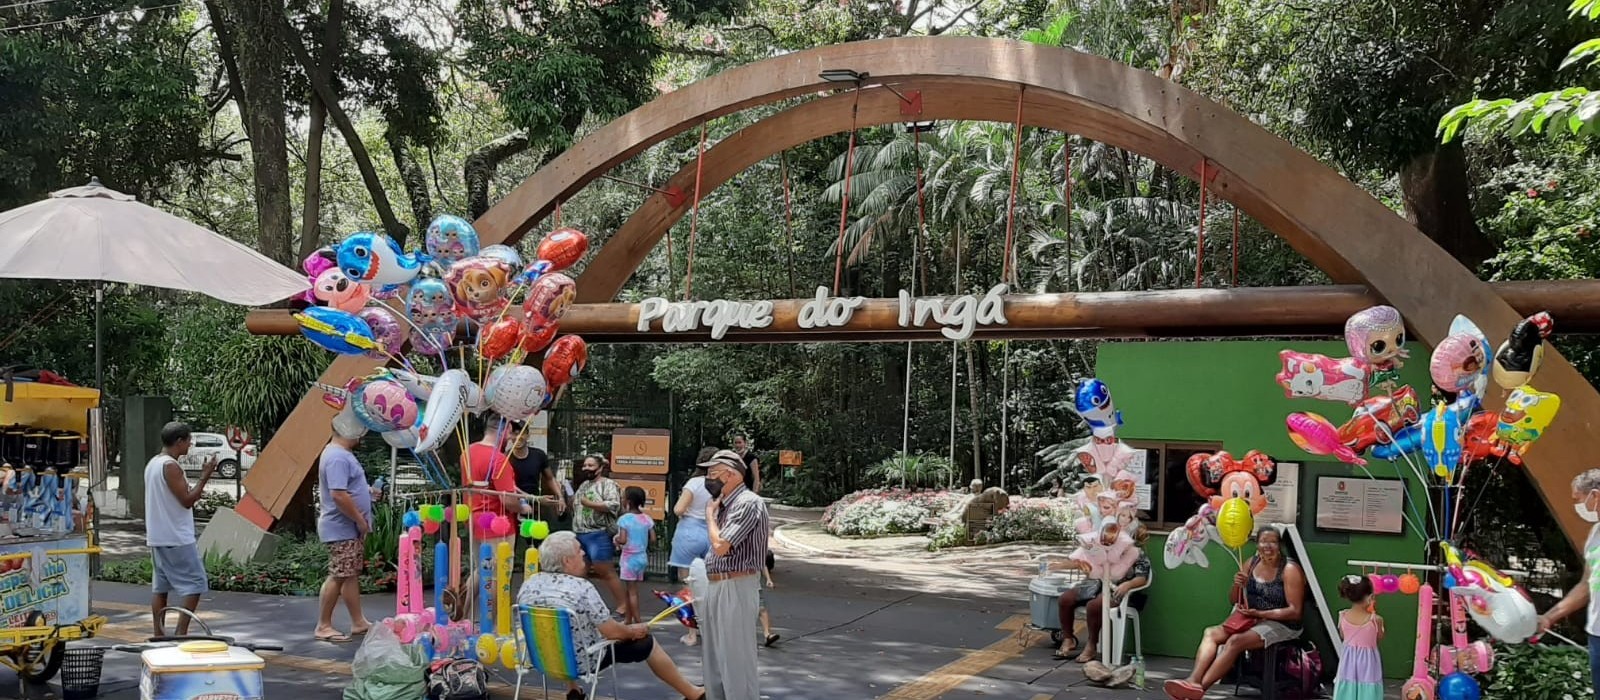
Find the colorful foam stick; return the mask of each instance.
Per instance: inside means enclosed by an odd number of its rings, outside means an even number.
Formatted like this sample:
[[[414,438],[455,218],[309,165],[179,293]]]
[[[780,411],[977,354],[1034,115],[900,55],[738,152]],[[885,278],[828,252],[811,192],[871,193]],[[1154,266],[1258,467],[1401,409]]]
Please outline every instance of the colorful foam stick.
[[[497,545],[495,568],[497,597],[495,603],[495,632],[498,637],[509,638],[512,633],[511,596],[511,571],[513,556],[513,550],[510,542],[502,542]]]
[[[1431,645],[1432,615],[1434,592],[1430,584],[1422,584],[1418,591],[1417,631],[1412,674],[1402,687],[1401,694],[1402,700],[1434,700],[1436,691],[1436,682],[1429,674],[1428,662]]]
[[[444,592],[449,586],[449,547],[442,539],[434,546],[434,597],[435,621],[436,625],[444,625],[449,622],[448,613],[444,604]]]
[[[494,555],[493,546],[488,543],[482,543],[480,547],[479,555],[478,632],[484,635],[490,635],[493,627],[493,619],[490,613],[491,600],[494,596],[493,585],[493,579]]]
[[[425,608],[424,588],[423,586],[421,561],[422,551],[422,527],[414,526],[408,529],[407,534],[411,541],[408,577],[409,592],[406,597],[410,606],[406,613],[420,614]]]
[[[409,599],[411,594],[410,577],[415,570],[416,551],[414,547],[415,543],[408,533],[403,533],[398,538],[399,567],[397,582],[396,616],[402,615],[411,611],[412,605]]]

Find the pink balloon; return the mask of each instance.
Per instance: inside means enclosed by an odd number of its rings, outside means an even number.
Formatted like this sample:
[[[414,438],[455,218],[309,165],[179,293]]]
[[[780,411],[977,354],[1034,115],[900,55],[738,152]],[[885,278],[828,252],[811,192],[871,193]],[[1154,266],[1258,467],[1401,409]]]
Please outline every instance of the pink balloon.
[[[1310,454],[1335,457],[1347,463],[1363,467],[1367,462],[1355,453],[1339,439],[1338,430],[1325,418],[1317,414],[1296,412],[1288,415],[1286,420],[1289,436],[1297,445]]]
[[[356,313],[365,307],[370,298],[370,288],[351,280],[336,268],[330,268],[319,274],[313,282],[312,293],[320,301],[336,309],[350,313]]]
[[[399,356],[402,350],[408,334],[408,327],[398,319],[389,308],[381,306],[370,306],[362,309],[355,314],[371,328],[373,337],[387,354],[375,350],[367,352],[367,356],[377,359],[387,359],[388,355]]]

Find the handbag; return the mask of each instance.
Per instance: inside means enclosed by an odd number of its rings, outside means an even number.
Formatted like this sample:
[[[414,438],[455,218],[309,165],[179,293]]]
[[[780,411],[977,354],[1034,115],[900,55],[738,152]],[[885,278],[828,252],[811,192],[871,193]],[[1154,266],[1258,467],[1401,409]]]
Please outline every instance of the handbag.
[[[1236,610],[1223,622],[1222,627],[1223,631],[1230,636],[1239,634],[1249,630],[1258,624],[1256,619],[1245,615],[1241,612]]]

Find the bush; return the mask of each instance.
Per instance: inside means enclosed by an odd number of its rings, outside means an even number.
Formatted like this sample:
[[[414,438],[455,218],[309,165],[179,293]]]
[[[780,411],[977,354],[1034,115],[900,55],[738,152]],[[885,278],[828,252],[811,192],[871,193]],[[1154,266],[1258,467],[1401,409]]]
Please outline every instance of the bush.
[[[866,473],[867,478],[886,487],[893,487],[901,485],[934,487],[947,483],[954,472],[954,467],[948,458],[940,455],[926,454],[909,455],[902,453],[898,453],[869,468]]]
[[[192,510],[196,520],[209,521],[220,508],[234,508],[237,504],[237,500],[232,496],[227,494],[208,491],[202,495],[201,499],[195,504]]]
[[[1483,693],[1485,700],[1587,700],[1595,697],[1589,681],[1589,658],[1586,650],[1564,645],[1554,646],[1521,644],[1513,645],[1495,644],[1495,659],[1494,668]]]
[[[327,548],[315,539],[284,540],[271,561],[240,565],[218,554],[206,554],[205,565],[211,590],[280,595],[315,595],[327,575]],[[369,557],[360,579],[360,587],[363,594],[395,591],[397,575],[389,561],[393,555],[381,553],[375,557]],[[99,579],[114,582],[148,585],[152,578],[152,564],[148,558],[106,563]],[[431,557],[422,557],[424,581],[431,580]]]
[[[1079,514],[1072,501],[1058,498],[1012,498],[1008,508],[996,514],[985,529],[974,534],[973,540],[979,544],[992,544],[1015,541],[1068,542],[1075,540],[1076,534],[1073,525]]]
[[[960,502],[964,495],[958,492],[926,490],[913,491],[895,488],[862,490],[848,495],[828,507],[821,520],[825,530],[837,536],[876,537],[926,532],[929,528],[925,521],[943,515]]]

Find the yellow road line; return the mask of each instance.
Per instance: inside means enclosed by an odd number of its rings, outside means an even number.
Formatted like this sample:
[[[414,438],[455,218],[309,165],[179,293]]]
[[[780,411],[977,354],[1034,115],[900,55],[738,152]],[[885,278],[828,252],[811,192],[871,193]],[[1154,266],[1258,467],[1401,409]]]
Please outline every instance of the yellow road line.
[[[884,695],[879,700],[932,700],[954,690],[975,676],[1021,655],[1025,649],[1018,644],[1014,635],[1007,635],[983,648],[966,653],[960,658],[896,688]],[[1022,614],[1011,617],[997,625],[995,629],[1016,631],[1028,618]]]

